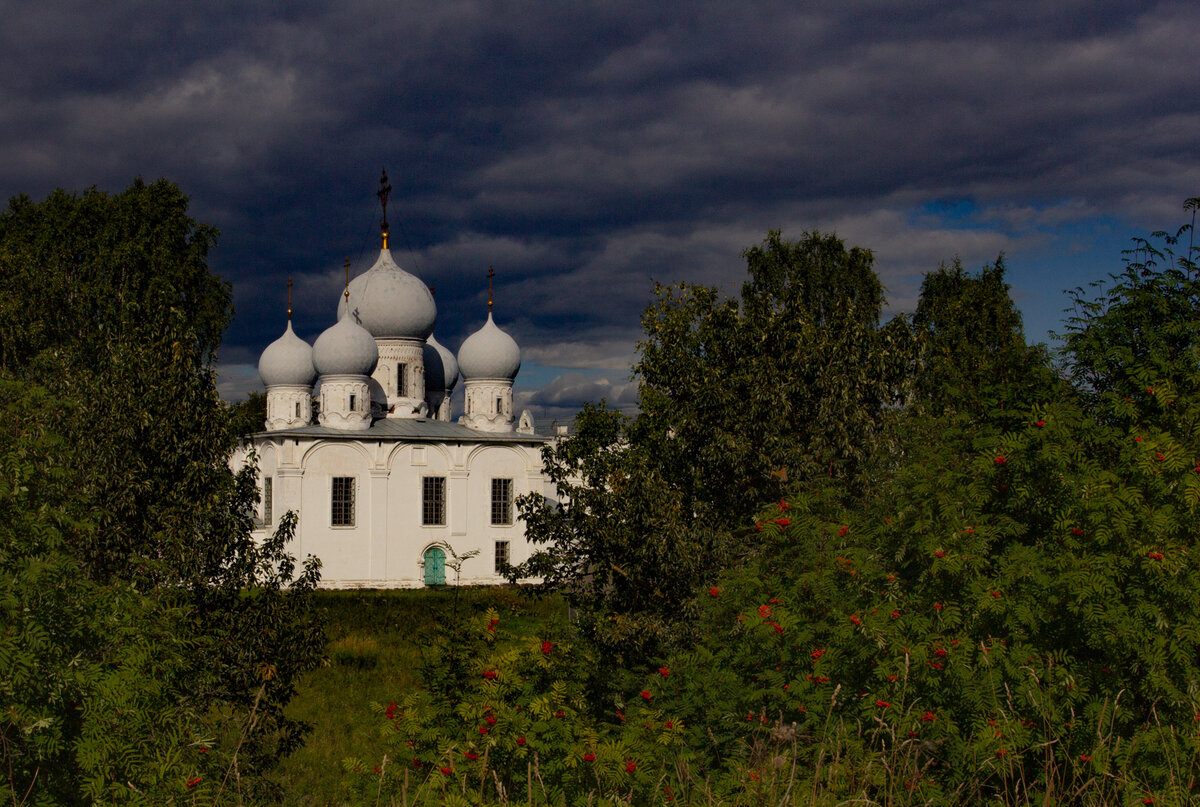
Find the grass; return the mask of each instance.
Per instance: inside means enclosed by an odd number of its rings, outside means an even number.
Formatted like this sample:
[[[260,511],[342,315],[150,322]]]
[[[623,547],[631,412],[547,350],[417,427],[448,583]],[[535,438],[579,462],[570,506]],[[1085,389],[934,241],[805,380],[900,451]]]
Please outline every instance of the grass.
[[[451,590],[319,591],[316,604],[325,622],[329,645],[327,665],[308,674],[300,683],[298,694],[288,708],[288,716],[313,724],[304,746],[282,762],[279,776],[286,790],[286,804],[307,807],[350,804],[342,788],[341,760],[350,757],[370,759],[378,752],[378,722],[371,713],[370,703],[387,703],[414,686],[425,640],[434,630],[439,614],[449,613],[455,593]],[[531,600],[509,587],[461,589],[459,607],[470,611],[495,607],[505,620],[506,628],[519,635],[534,634],[549,620],[562,617],[566,608],[560,599]]]

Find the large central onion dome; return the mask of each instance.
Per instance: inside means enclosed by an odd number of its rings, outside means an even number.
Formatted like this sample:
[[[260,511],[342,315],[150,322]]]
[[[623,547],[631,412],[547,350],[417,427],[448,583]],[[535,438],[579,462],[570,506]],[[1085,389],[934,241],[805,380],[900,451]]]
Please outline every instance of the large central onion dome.
[[[429,290],[421,280],[399,267],[394,261],[389,250],[385,246],[372,268],[349,283],[349,307],[358,323],[377,338],[411,338],[424,340],[432,333],[436,319],[436,306]],[[342,296],[339,303],[338,316],[347,308],[347,298]]]
[[[464,379],[514,379],[520,368],[520,351],[513,338],[496,326],[489,311],[488,319],[482,328],[467,338],[458,352],[458,364]]]
[[[459,370],[458,364],[452,352],[438,342],[435,337],[431,335],[423,349],[426,387],[427,391],[439,390],[448,392],[453,389],[457,381]]]
[[[294,333],[290,318],[285,333],[266,348],[261,355],[258,370],[264,385],[268,387],[280,385],[311,386],[316,375],[313,358],[313,348]]]
[[[344,308],[338,322],[320,335],[313,348],[313,360],[316,370],[322,375],[371,375],[378,361],[378,349],[371,334],[356,323],[353,317],[345,315]]]

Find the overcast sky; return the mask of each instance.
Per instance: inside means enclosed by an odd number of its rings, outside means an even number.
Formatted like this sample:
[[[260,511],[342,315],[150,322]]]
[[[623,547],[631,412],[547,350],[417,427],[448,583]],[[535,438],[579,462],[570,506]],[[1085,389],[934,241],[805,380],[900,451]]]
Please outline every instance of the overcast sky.
[[[394,188],[388,210],[396,261],[437,289],[438,339],[453,350],[486,318],[486,269],[496,269],[496,320],[523,349],[518,399],[541,417],[595,398],[632,404],[629,369],[654,281],[702,283],[733,291],[745,274],[740,252],[776,227],[792,238],[817,228],[873,250],[893,311],[912,310],[922,274],[957,256],[974,269],[1003,254],[1031,342],[1059,329],[1067,290],[1115,272],[1131,237],[1184,223],[1183,199],[1200,195],[1200,11],[1198,3],[871,0],[803,3],[369,2],[8,2],[0,26],[0,193],[44,198],[53,188],[121,190],[135,177],[172,179],[192,198],[192,214],[223,232],[209,265],[233,285],[237,313],[221,354],[221,389],[231,399],[258,387],[257,355],[285,327],[286,277],[295,276],[295,328],[310,341],[333,322],[345,255],[363,272],[379,253],[377,179],[385,165]]]

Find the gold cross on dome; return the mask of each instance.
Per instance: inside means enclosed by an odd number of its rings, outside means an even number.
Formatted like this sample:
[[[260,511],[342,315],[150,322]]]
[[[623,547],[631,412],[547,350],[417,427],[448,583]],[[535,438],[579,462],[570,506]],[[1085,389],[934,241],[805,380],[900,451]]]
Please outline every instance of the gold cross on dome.
[[[389,226],[387,220],[386,212],[387,202],[392,188],[388,181],[386,169],[381,172],[380,185],[380,189],[377,193],[382,208],[381,229],[384,250],[388,248],[388,244]]]

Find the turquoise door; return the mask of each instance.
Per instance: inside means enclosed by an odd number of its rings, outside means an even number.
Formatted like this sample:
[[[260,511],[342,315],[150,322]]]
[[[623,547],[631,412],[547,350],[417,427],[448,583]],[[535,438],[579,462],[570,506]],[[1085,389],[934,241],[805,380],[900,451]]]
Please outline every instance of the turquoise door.
[[[445,553],[441,548],[431,547],[424,553],[424,581],[426,586],[438,586],[445,585]]]

